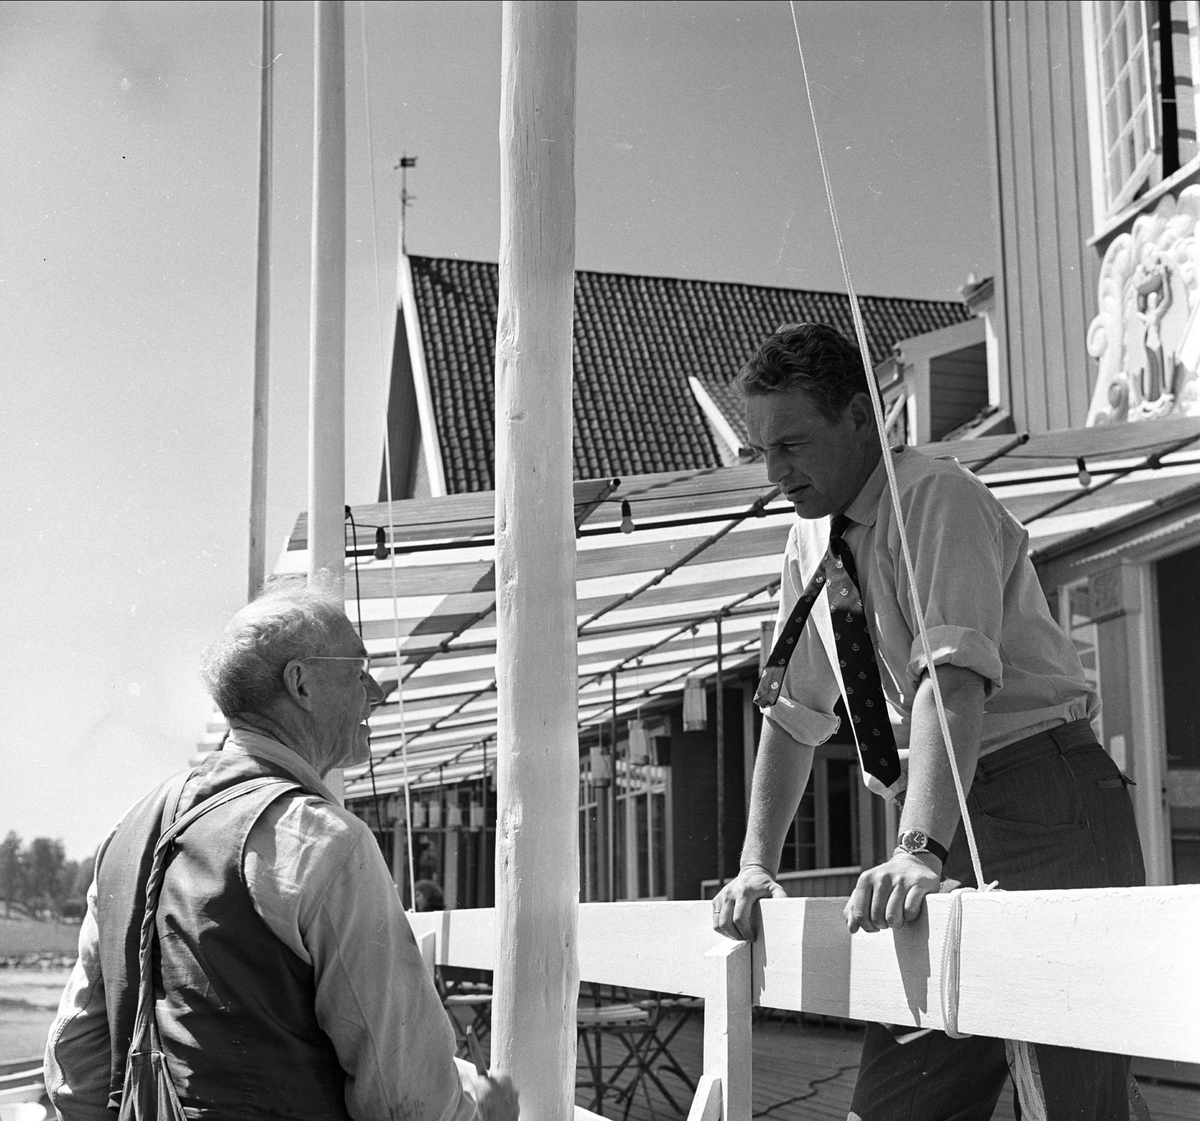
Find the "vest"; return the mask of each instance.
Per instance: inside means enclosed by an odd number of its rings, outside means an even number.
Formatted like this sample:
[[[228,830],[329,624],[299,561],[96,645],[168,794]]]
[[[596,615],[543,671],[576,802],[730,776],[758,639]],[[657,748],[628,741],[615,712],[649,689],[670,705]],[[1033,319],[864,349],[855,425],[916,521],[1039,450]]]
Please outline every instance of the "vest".
[[[344,1102],[345,1075],[331,1042],[316,1022],[314,970],[275,936],[256,913],[241,872],[246,836],[266,808],[279,797],[302,797],[301,792],[268,787],[206,813],[178,835],[163,880],[157,918],[156,1013],[170,1073],[186,1115],[194,1121],[256,1118],[349,1121]],[[109,1107],[118,1110],[137,1002],[139,928],[145,904],[144,887],[160,829],[166,789],[161,786],[135,807],[119,825],[97,860],[97,920],[112,1051]],[[213,752],[183,787],[179,816],[209,796],[248,779],[269,775],[295,783],[295,778],[269,762],[241,753]]]

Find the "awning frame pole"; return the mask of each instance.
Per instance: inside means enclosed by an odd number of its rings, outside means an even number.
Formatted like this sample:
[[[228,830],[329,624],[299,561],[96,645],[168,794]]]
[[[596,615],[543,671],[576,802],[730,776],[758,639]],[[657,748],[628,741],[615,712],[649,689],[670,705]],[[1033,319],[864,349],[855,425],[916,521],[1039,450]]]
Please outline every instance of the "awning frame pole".
[[[715,681],[716,703],[717,831],[717,853],[716,868],[717,878],[722,884],[725,879],[725,806],[726,802],[725,761],[725,720],[723,686],[722,616],[718,615],[716,621],[716,674]]]
[[[612,673],[610,736],[612,771],[611,781],[608,788],[607,873],[607,899],[614,902],[617,898],[617,855],[616,838],[617,834],[618,792],[619,777],[618,770],[617,720],[618,688],[617,673]]]

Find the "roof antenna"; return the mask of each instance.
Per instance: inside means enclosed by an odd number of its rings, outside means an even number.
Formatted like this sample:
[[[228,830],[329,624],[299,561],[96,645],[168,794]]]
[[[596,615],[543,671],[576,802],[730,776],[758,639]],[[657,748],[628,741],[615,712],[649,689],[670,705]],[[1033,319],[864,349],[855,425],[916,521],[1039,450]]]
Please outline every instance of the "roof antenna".
[[[407,253],[406,240],[406,211],[412,203],[416,201],[416,196],[409,193],[407,189],[407,170],[416,166],[418,156],[410,157],[403,153],[394,169],[399,169],[402,176],[400,198],[400,245],[402,253]]]

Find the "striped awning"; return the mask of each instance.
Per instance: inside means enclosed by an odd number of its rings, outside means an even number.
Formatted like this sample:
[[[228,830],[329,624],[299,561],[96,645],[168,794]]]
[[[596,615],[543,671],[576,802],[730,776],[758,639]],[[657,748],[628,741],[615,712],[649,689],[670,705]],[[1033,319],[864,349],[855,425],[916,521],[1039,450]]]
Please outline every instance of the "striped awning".
[[[657,698],[681,692],[686,677],[715,674],[718,625],[725,669],[757,659],[762,625],[776,614],[780,559],[795,512],[767,480],[762,462],[743,466],[575,483],[579,664],[579,722],[584,727],[631,715]],[[393,503],[356,506],[348,523],[347,612],[361,626],[377,677],[389,695],[372,720],[372,755],[377,789],[389,793],[407,781],[416,789],[467,781],[493,769],[496,752],[494,494],[487,492]],[[1029,527],[1034,555],[1094,538],[1104,527],[1200,497],[1200,417],[1020,437],[998,436],[923,446],[925,455],[955,457],[980,476],[1012,513]],[[301,515],[277,571],[305,571],[306,518]],[[346,793],[352,797],[370,790],[366,767],[346,771]],[[633,532],[622,532],[622,502],[628,502]],[[378,529],[383,529],[385,559],[376,559]],[[1081,464],[1091,483],[1080,482]]]

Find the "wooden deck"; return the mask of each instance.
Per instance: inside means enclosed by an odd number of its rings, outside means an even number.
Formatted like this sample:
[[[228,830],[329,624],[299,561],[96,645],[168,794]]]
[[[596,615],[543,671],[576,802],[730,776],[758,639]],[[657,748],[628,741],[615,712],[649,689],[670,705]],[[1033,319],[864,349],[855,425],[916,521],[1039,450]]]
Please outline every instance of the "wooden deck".
[[[782,1121],[846,1121],[857,1071],[862,1030],[830,1021],[801,1023],[799,1016],[776,1016],[755,1019],[753,1038],[753,1117]],[[637,1091],[626,1115],[624,1100],[605,1099],[597,1110],[610,1118],[628,1117],[628,1121],[661,1121],[686,1115],[690,1095],[677,1076],[659,1069],[659,1076],[682,1110],[676,1112],[652,1083]],[[1141,1088],[1154,1121],[1200,1121],[1200,1088],[1188,1088],[1144,1081]],[[671,1053],[694,1079],[701,1069],[702,1027],[699,1016],[693,1016],[683,1025],[671,1045]],[[994,1114],[995,1121],[1015,1121],[1011,1090],[1005,1090]],[[595,1110],[591,1093],[580,1093],[578,1103]],[[609,1051],[620,1051],[619,1041],[608,1041]],[[581,1068],[580,1079],[588,1077]]]

